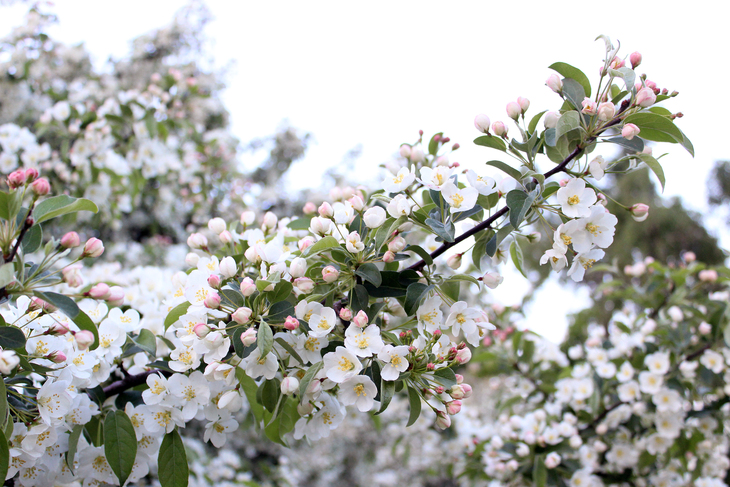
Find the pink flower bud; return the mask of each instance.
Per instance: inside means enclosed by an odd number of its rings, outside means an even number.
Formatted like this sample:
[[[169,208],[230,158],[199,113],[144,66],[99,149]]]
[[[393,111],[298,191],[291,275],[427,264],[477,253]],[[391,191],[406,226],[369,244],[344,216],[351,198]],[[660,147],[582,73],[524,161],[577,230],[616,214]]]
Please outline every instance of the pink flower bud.
[[[257,339],[257,330],[253,328],[249,328],[240,335],[240,339],[245,348],[255,343]]]
[[[640,65],[642,61],[642,56],[639,52],[635,52],[630,55],[629,59],[632,67],[634,69]]]
[[[288,316],[285,321],[284,326],[286,330],[292,331],[298,328],[299,326],[299,322],[297,318],[292,316]]]
[[[220,276],[216,275],[213,274],[208,277],[207,281],[209,285],[213,288],[217,288],[220,286],[221,280]]]
[[[613,103],[609,101],[600,103],[597,110],[599,120],[604,121],[609,121],[614,117],[615,113],[615,107]]]
[[[647,86],[639,91],[636,96],[636,105],[643,107],[648,107],[652,105],[656,102],[656,95],[652,89]]]
[[[26,181],[25,174],[25,170],[21,169],[17,169],[8,175],[7,180],[8,186],[12,189],[14,189],[25,185]]]
[[[202,323],[199,323],[194,326],[193,331],[196,336],[201,339],[205,338],[211,332],[211,328],[206,324]]]
[[[366,313],[362,310],[360,310],[353,319],[352,323],[359,328],[363,328],[367,326],[369,321],[369,319]]]
[[[458,253],[452,255],[447,258],[447,264],[450,268],[454,269],[458,269],[461,266],[462,262],[462,253]]]
[[[715,282],[718,278],[718,272],[712,269],[707,269],[699,272],[698,275],[699,280],[705,282]]]
[[[604,435],[607,433],[608,429],[607,425],[603,423],[597,426],[595,430],[596,434],[600,435]]]
[[[284,395],[290,395],[299,390],[299,382],[297,378],[293,376],[287,376],[282,380],[281,385],[281,393]]]
[[[192,252],[186,254],[185,261],[186,265],[190,266],[191,267],[196,267],[198,262],[199,262],[200,257],[199,255]]]
[[[634,220],[638,222],[644,222],[648,217],[650,207],[648,205],[641,203],[633,205],[630,209],[631,215]]]
[[[111,286],[109,292],[109,296],[107,297],[107,301],[110,305],[115,306],[120,306],[124,304],[125,297],[125,293],[123,288],[119,286]]]
[[[39,178],[34,181],[31,185],[31,189],[35,195],[40,196],[47,195],[50,191],[50,185],[49,181],[45,178]]]
[[[39,176],[39,173],[37,169],[33,168],[27,168],[25,171],[25,179],[27,183],[31,183],[36,180]]]
[[[337,280],[339,276],[339,270],[333,266],[329,265],[322,269],[322,276],[325,282],[331,283]]]
[[[82,330],[75,333],[74,335],[77,345],[80,350],[86,350],[89,346],[93,344],[95,340],[92,332],[87,330]]]
[[[481,280],[489,289],[494,289],[502,283],[504,279],[500,274],[496,272],[487,272],[483,275]]]
[[[508,128],[503,122],[499,121],[495,121],[492,125],[492,132],[493,132],[495,136],[506,137],[508,132]]]
[[[522,115],[523,114],[529,109],[530,103],[529,99],[522,97],[518,97],[517,102],[520,107]]]
[[[233,237],[229,231],[225,230],[219,234],[219,238],[222,244],[228,244],[233,241]]]
[[[256,286],[254,282],[251,278],[247,277],[242,280],[240,285],[240,289],[242,294],[246,297],[251,296],[257,290]]]
[[[219,217],[216,217],[209,220],[208,224],[208,228],[213,232],[217,234],[227,230],[226,221]]]
[[[712,326],[705,322],[703,322],[699,325],[698,330],[701,335],[706,335],[710,334],[712,330]]]
[[[344,321],[351,321],[353,316],[352,311],[352,310],[346,307],[340,310],[339,315],[340,319]]]
[[[88,293],[89,296],[95,299],[106,299],[109,295],[110,289],[108,285],[104,283],[98,283],[91,288]]]
[[[392,251],[388,250],[384,254],[382,258],[383,262],[388,263],[392,263],[395,259],[395,255]]]
[[[55,351],[46,356],[46,360],[47,359],[57,364],[62,363],[66,361],[67,357],[64,352],[60,351]]]
[[[388,244],[388,249],[392,252],[397,253],[404,249],[406,245],[406,242],[404,238],[399,236],[394,237]]]
[[[102,255],[104,251],[104,246],[102,241],[93,237],[88,239],[85,245],[83,250],[82,257],[87,257],[96,258]]]
[[[463,403],[459,400],[456,400],[445,403],[446,408],[449,415],[455,415],[459,413],[461,409]]]
[[[563,86],[562,79],[556,74],[551,74],[547,80],[546,85],[553,91],[557,93],[561,93]]]
[[[485,133],[489,133],[489,130],[491,122],[488,116],[484,114],[480,114],[475,117],[474,124],[478,131]]]
[[[208,242],[206,237],[200,233],[194,233],[189,236],[187,240],[187,244],[190,248],[195,249],[202,249],[207,248]]]
[[[252,310],[247,307],[239,307],[231,316],[234,321],[239,324],[244,324],[249,322],[252,314]]]
[[[457,384],[459,384],[463,383],[464,377],[460,374],[455,374],[455,378],[457,382]]]
[[[68,333],[70,331],[67,325],[64,324],[59,322],[55,322],[50,326],[48,330],[49,334],[58,335],[64,335]]]
[[[517,120],[520,115],[522,112],[520,105],[516,102],[512,101],[507,104],[506,109],[507,115],[511,118],[515,120]]]
[[[640,133],[640,129],[636,125],[631,123],[626,123],[622,129],[622,136],[628,140],[632,139]]]
[[[305,237],[300,240],[299,239],[298,246],[299,250],[302,252],[315,243],[312,237]]]
[[[204,301],[204,306],[210,309],[215,309],[219,308],[221,302],[221,298],[219,294],[215,292],[210,292],[206,297]]]
[[[449,394],[452,398],[457,400],[465,397],[464,390],[461,385],[457,385],[453,387],[450,389]]]
[[[444,429],[448,428],[451,424],[451,418],[446,413],[442,411],[438,411],[437,416],[436,423],[436,427],[443,430]]]
[[[362,211],[364,208],[364,203],[362,197],[358,195],[354,195],[348,199],[354,210],[358,212]]]
[[[402,144],[400,147],[399,152],[400,156],[406,158],[410,158],[412,150],[411,146],[407,144]]]
[[[72,231],[65,234],[61,239],[61,246],[65,248],[77,248],[80,244],[80,238],[77,232]]]
[[[321,217],[326,218],[332,218],[332,217],[334,213],[332,206],[327,202],[323,202],[318,209],[318,212]]]
[[[471,350],[467,347],[457,351],[456,358],[457,361],[461,364],[465,364],[469,362],[471,360],[472,354]]]
[[[316,205],[312,202],[307,202],[304,206],[302,210],[305,215],[309,215],[315,212],[317,209]]]
[[[472,394],[472,388],[469,384],[463,383],[459,385],[461,388],[464,394],[462,398],[469,398]]]
[[[694,252],[688,251],[683,254],[683,258],[687,263],[694,262],[696,259],[696,255]]]
[[[312,292],[314,288],[314,283],[311,278],[304,277],[296,278],[293,283],[296,288],[304,294],[308,294]]]

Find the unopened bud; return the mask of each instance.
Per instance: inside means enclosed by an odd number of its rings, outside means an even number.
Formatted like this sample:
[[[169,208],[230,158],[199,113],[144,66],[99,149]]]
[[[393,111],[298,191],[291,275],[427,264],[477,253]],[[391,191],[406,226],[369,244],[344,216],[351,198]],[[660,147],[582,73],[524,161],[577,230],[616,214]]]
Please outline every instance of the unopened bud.
[[[244,324],[249,322],[252,314],[252,310],[247,307],[240,307],[233,313],[232,313],[231,317],[236,323],[240,324]]]
[[[478,131],[485,133],[489,133],[490,126],[491,122],[488,116],[484,114],[480,114],[475,117],[474,124]]]
[[[91,288],[88,293],[89,296],[95,299],[106,299],[109,295],[110,289],[108,285],[104,283],[98,283]]]
[[[31,185],[31,189],[35,195],[40,196],[47,195],[50,191],[50,185],[49,181],[45,178],[39,178],[34,181]]]
[[[326,283],[331,283],[337,280],[339,276],[339,270],[333,266],[329,265],[322,269],[322,277]]]
[[[254,281],[249,277],[245,277],[242,281],[240,285],[240,290],[244,297],[248,297],[252,295],[257,289]]]
[[[297,318],[292,316],[288,316],[285,321],[284,326],[286,330],[292,331],[298,328],[299,326],[299,322]]]
[[[699,272],[698,275],[699,280],[705,282],[715,282],[718,278],[718,272],[712,269],[707,269]]]
[[[44,357],[47,359],[57,364],[62,363],[66,361],[67,357],[64,352],[60,351],[55,351]]]
[[[468,348],[459,349],[456,355],[456,359],[460,364],[464,364],[469,362],[471,360],[472,354],[471,350]]]
[[[650,207],[648,205],[641,203],[633,205],[630,209],[631,215],[634,220],[638,222],[644,222],[648,217]]]
[[[459,413],[461,409],[463,403],[459,400],[455,400],[445,403],[445,404],[447,412],[449,415],[455,415]]]
[[[317,209],[316,205],[312,202],[308,202],[303,206],[302,210],[305,215],[309,215],[314,213]]]
[[[213,232],[217,234],[221,233],[227,229],[225,220],[219,217],[215,217],[208,221],[208,228]]]
[[[638,52],[633,52],[629,57],[630,63],[633,69],[635,69],[641,64],[642,60],[642,55]]]
[[[340,319],[344,321],[351,321],[353,316],[352,312],[353,311],[348,308],[345,307],[340,310],[339,315]]]
[[[92,332],[87,330],[82,330],[75,333],[74,337],[77,343],[78,348],[81,350],[86,350],[89,346],[93,344],[95,340]]]
[[[96,258],[102,255],[104,251],[104,246],[102,241],[93,237],[88,239],[85,245],[83,250],[82,257],[87,257]]]
[[[389,250],[384,253],[382,260],[386,263],[390,263],[394,261],[395,259],[395,254],[391,251]]]
[[[281,393],[284,395],[290,395],[299,390],[299,382],[297,378],[293,376],[287,376],[282,380],[281,385]]]
[[[72,231],[65,234],[61,239],[61,246],[65,248],[77,248],[80,244],[80,238],[77,232]]]
[[[194,326],[193,331],[196,336],[201,339],[205,338],[209,333],[210,333],[211,329],[207,324],[201,323],[199,323]]]
[[[334,212],[332,206],[327,202],[323,202],[318,209],[318,212],[321,217],[326,218],[331,218],[334,214]]]
[[[230,232],[226,230],[220,233],[219,236],[220,241],[224,244],[228,244],[232,242],[233,238]]]
[[[369,319],[366,313],[362,310],[360,310],[355,316],[352,321],[353,324],[359,328],[363,328],[367,326],[369,321]]]
[[[304,294],[308,294],[312,292],[314,288],[314,283],[311,278],[304,277],[296,278],[293,283],[294,287],[295,287]]]
[[[219,287],[221,283],[221,277],[217,275],[213,274],[208,277],[207,281],[210,287],[214,288],[218,288]]]
[[[218,309],[221,302],[221,298],[219,294],[215,292],[210,292],[206,297],[204,301],[205,308],[214,309]]]
[[[517,120],[520,115],[521,115],[522,111],[522,110],[520,106],[517,102],[512,101],[507,104],[506,109],[507,115],[511,118],[515,120]]]
[[[442,411],[438,411],[437,416],[436,423],[436,427],[443,430],[444,429],[448,428],[451,424],[451,418],[446,413]]]
[[[458,253],[450,256],[447,260],[447,264],[450,268],[454,269],[458,269],[461,266],[462,262],[462,253]]]
[[[240,339],[245,348],[253,344],[257,341],[257,330],[253,328],[249,328],[240,335]]]

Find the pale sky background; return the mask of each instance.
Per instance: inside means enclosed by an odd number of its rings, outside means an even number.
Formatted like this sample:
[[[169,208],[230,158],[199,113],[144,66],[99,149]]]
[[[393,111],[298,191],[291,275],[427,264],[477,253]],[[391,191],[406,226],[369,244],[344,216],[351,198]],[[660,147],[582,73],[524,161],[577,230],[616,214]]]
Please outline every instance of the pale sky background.
[[[235,62],[227,77],[224,101],[232,116],[232,132],[243,142],[274,133],[284,119],[315,137],[305,160],[294,165],[287,178],[298,186],[319,187],[323,170],[339,163],[349,150],[361,144],[363,149],[354,175],[363,182],[377,181],[377,165],[390,159],[402,142],[415,142],[420,128],[428,135],[442,131],[463,147],[451,158],[464,166],[482,170],[485,161],[499,157],[501,153],[472,145],[474,116],[479,113],[507,122],[504,105],[522,95],[532,101],[528,115],[560,108],[560,99],[543,84],[551,72],[547,66],[561,60],[582,69],[595,84],[604,53],[603,41],[593,41],[601,33],[621,42],[623,56],[639,50],[645,59],[636,72],[644,73],[660,87],[679,91],[680,96],[662,105],[686,115],[676,123],[693,141],[697,153],[693,160],[683,149],[662,144],[654,154],[670,153],[662,160],[667,179],[665,195],[681,195],[692,209],[705,212],[706,176],[714,161],[730,157],[723,143],[729,128],[720,91],[730,78],[726,18],[717,8],[720,2],[645,2],[615,3],[575,1],[545,2],[439,2],[427,1],[315,2],[283,1],[279,2],[208,0],[214,19],[204,33],[213,41],[211,53],[219,67]],[[83,42],[99,64],[110,56],[123,57],[129,50],[129,40],[169,22],[176,11],[188,2],[177,0],[127,0],[122,3],[85,0],[58,0],[54,8],[61,22],[50,33],[68,44]],[[585,305],[586,289],[574,293],[552,283],[532,306],[538,310],[551,303],[551,311],[539,323],[531,319],[528,326],[556,341],[563,335],[566,311],[579,309]],[[521,278],[506,272],[510,285],[498,289],[496,296],[507,304],[517,302],[527,285]],[[0,17],[0,36],[20,22],[26,6],[3,7]]]

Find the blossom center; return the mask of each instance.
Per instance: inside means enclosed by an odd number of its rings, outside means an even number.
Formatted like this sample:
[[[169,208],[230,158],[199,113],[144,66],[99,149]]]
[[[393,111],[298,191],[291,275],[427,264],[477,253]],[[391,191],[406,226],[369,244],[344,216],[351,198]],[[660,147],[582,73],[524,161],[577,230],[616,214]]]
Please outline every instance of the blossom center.
[[[575,205],[580,203],[580,199],[577,195],[573,195],[568,198],[568,203],[571,205]]]

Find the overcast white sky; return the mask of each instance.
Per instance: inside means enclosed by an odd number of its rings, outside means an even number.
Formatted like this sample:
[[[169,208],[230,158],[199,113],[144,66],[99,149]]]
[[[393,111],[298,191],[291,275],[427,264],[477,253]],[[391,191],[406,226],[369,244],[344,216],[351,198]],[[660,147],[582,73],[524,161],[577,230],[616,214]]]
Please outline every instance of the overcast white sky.
[[[559,98],[544,85],[550,63],[561,61],[575,65],[595,81],[603,53],[603,42],[593,40],[601,33],[621,42],[623,55],[639,50],[645,59],[638,69],[661,87],[679,91],[681,95],[663,106],[686,115],[677,123],[693,142],[697,153],[693,160],[682,148],[672,149],[663,161],[667,178],[666,195],[681,195],[692,208],[704,211],[705,179],[712,162],[730,156],[723,145],[729,126],[720,92],[730,77],[725,16],[716,11],[718,3],[664,1],[619,3],[572,1],[548,2],[427,1],[315,2],[283,1],[278,2],[207,0],[214,17],[205,34],[213,39],[213,56],[220,67],[234,60],[224,98],[232,116],[233,132],[243,141],[272,134],[285,118],[294,126],[315,135],[307,158],[293,167],[289,179],[305,186],[320,186],[320,174],[360,143],[364,151],[358,162],[357,177],[374,180],[377,165],[388,160],[402,142],[414,142],[420,128],[428,135],[442,131],[463,146],[452,159],[475,169],[501,154],[470,144],[477,135],[472,118],[481,112],[506,121],[505,104],[523,95],[532,101],[530,113],[559,108]],[[168,22],[185,0],[127,0],[122,3],[85,0],[58,0],[54,9],[61,21],[52,35],[68,43],[84,42],[98,60],[126,55],[130,39]],[[0,14],[0,35],[19,22],[26,8],[16,5]],[[581,307],[581,299],[561,299],[551,292],[548,299]],[[544,330],[548,336],[559,337],[565,325],[555,324]],[[515,290],[510,288],[499,294],[506,302],[514,301]],[[666,152],[666,144],[654,153]]]

